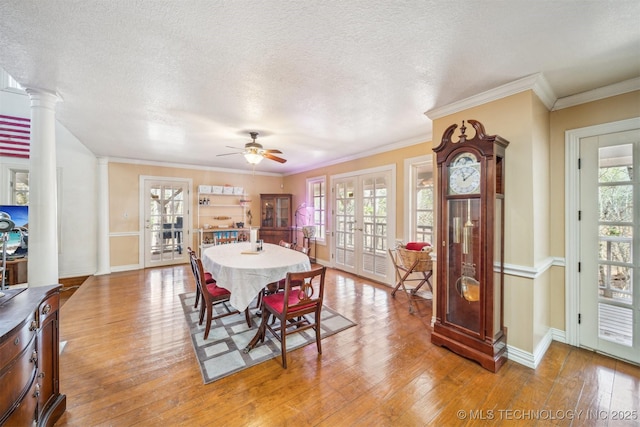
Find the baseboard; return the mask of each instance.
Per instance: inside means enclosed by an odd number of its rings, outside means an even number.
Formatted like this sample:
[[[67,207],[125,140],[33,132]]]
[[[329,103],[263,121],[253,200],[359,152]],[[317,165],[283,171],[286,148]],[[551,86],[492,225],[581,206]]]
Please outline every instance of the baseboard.
[[[539,364],[542,360],[552,341],[556,341],[566,343],[565,331],[562,331],[555,328],[549,328],[549,329],[535,349],[533,353],[527,352],[516,347],[507,345],[507,349],[508,359],[533,369],[536,369]]]

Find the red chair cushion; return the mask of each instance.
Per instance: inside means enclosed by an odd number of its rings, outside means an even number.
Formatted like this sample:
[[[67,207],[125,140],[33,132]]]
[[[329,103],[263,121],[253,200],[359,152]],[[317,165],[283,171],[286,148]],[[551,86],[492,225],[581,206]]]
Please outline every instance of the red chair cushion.
[[[218,287],[215,283],[211,283],[206,286],[209,292],[212,296],[216,297],[224,295],[230,295],[230,291],[224,288],[220,287]]]
[[[205,272],[205,283],[207,284],[214,283],[216,282],[214,278],[212,277],[211,273],[207,272]]]
[[[282,292],[280,293],[273,294],[264,297],[263,302],[265,304],[272,308],[272,309],[278,313],[282,313],[284,309],[285,300],[284,299],[284,293]],[[299,303],[299,293],[302,291],[296,290],[289,293],[289,306]],[[310,303],[298,306],[290,310],[289,313],[295,313],[295,312],[315,305],[314,301]]]
[[[408,242],[405,247],[407,250],[420,251],[421,251],[423,247],[428,246],[430,246],[430,244],[426,242]]]

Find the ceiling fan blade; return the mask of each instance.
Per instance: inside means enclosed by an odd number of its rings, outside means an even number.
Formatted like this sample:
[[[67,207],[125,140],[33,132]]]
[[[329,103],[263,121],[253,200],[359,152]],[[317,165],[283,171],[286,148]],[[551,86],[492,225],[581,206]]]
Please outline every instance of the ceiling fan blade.
[[[279,150],[275,149],[271,149],[267,150],[264,150],[264,153],[272,153],[281,154],[283,153]]]
[[[215,155],[218,156],[226,156],[231,155],[242,154],[242,152],[238,152],[234,153],[226,153]]]
[[[264,154],[263,152],[263,157],[276,161],[280,163],[285,163],[287,160],[280,157],[275,156],[266,152]]]

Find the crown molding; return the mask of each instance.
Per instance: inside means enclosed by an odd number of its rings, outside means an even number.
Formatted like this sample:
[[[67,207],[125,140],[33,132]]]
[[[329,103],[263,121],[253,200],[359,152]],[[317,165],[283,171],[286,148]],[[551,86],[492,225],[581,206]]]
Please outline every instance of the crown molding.
[[[156,161],[136,159],[116,157],[100,157],[106,160],[110,163],[121,163],[139,165],[143,165],[163,167],[188,169],[195,170],[201,170],[218,172],[251,175],[274,176],[285,176],[281,173],[263,172],[258,171],[237,169],[214,167],[190,164]]]
[[[366,151],[352,155],[343,157],[322,163],[318,163],[308,167],[303,167],[284,173],[284,176],[294,175],[300,173],[312,170],[321,169],[326,167],[351,161],[366,157],[407,147],[432,141],[432,133],[430,132],[423,136],[421,135],[389,144],[369,149]]]
[[[554,106],[557,98],[552,89],[541,72],[520,79],[456,102],[440,107],[429,110],[424,113],[429,119],[433,120],[490,102],[510,96],[528,90],[532,90],[540,99],[549,110]]]
[[[640,77],[631,79],[588,91],[582,93],[561,98],[556,101],[551,111],[554,111],[606,98],[631,92],[640,90]]]

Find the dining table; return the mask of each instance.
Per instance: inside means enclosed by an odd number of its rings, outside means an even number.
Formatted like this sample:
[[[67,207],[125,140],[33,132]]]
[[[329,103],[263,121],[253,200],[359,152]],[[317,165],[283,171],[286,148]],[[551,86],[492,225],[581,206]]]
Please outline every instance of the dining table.
[[[216,281],[217,286],[223,287],[231,292],[229,303],[237,310],[244,311],[261,291],[269,284],[285,278],[288,272],[296,272],[307,271],[311,269],[309,257],[301,252],[274,244],[264,243],[261,251],[254,251],[250,242],[239,242],[212,246],[204,250],[201,257],[204,269],[209,272]]]

